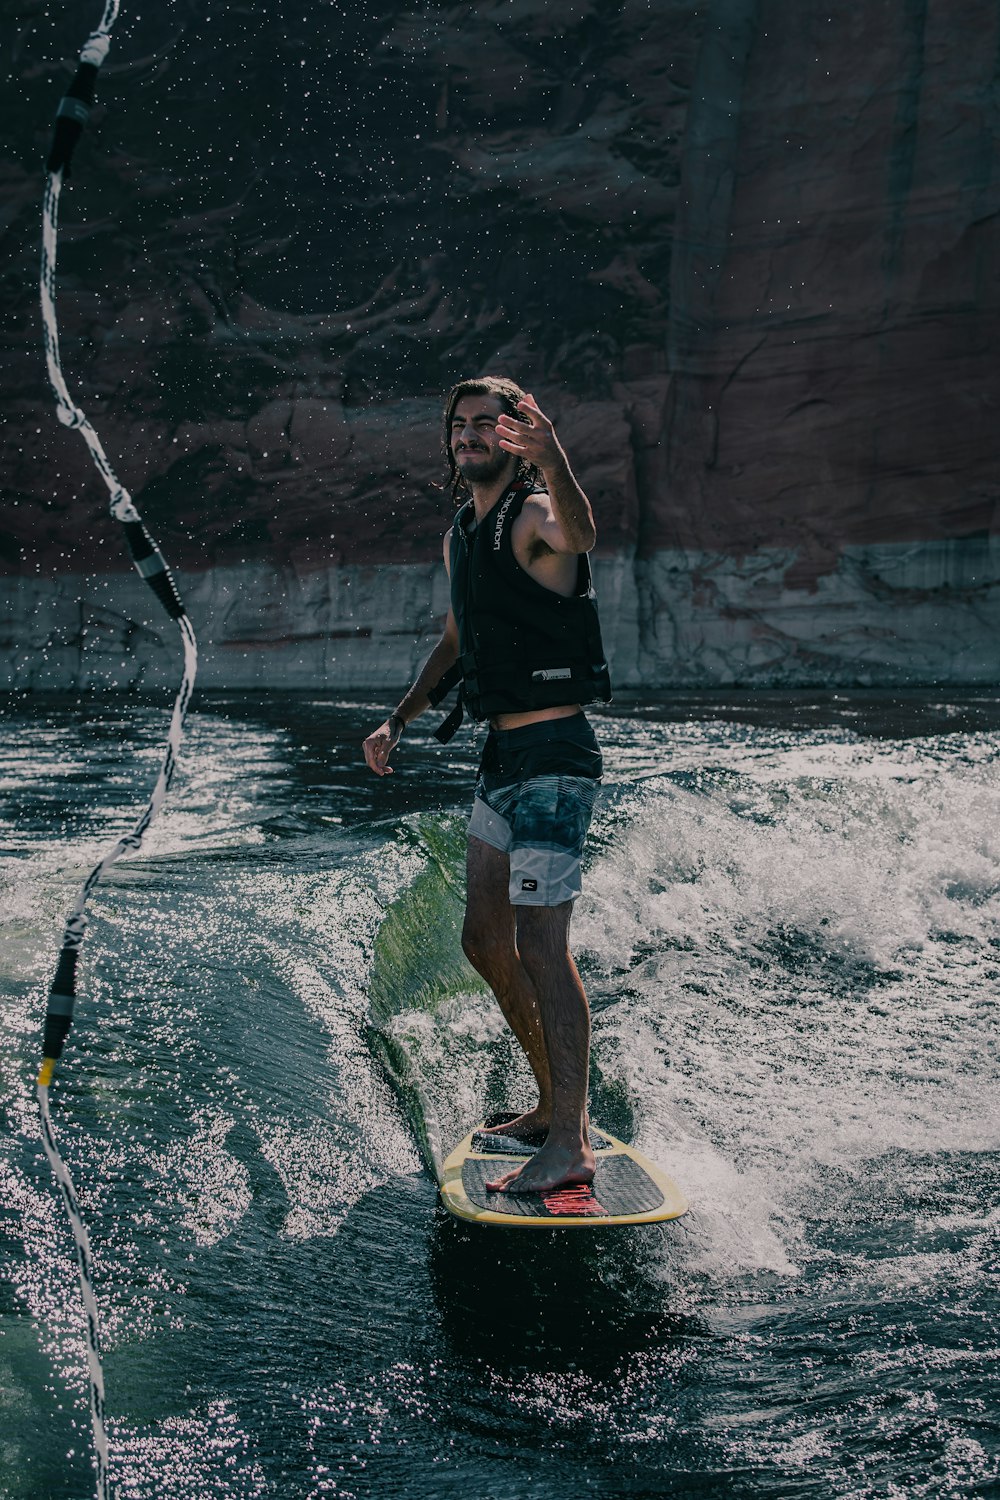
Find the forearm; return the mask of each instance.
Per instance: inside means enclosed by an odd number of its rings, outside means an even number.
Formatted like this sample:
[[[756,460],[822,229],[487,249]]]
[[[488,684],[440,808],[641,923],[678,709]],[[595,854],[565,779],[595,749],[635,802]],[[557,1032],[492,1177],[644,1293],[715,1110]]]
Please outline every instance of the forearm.
[[[394,711],[407,725],[429,706],[429,691],[434,688],[446,671],[454,664],[458,656],[457,642],[446,634],[436,645],[425,662],[416,680]]]
[[[542,472],[554,516],[570,546],[577,552],[589,552],[596,542],[596,530],[591,506],[571,470],[565,454],[560,447],[558,454],[543,466]]]

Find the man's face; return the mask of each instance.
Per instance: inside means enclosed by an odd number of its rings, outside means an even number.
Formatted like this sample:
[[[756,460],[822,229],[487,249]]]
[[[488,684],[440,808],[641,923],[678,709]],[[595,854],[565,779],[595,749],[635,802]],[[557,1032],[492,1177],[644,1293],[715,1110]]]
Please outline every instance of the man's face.
[[[457,403],[452,417],[449,442],[458,469],[469,485],[488,483],[500,477],[509,466],[514,466],[514,456],[499,447],[496,429],[497,418],[506,408],[498,396],[463,396]]]

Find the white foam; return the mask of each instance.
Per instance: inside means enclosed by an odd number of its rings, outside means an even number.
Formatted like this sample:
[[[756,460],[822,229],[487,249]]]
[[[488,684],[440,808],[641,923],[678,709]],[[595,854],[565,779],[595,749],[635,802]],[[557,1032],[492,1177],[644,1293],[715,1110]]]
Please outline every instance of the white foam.
[[[603,848],[589,872],[573,926],[585,973],[613,1000],[595,1024],[595,1051],[603,1071],[620,1078],[639,1112],[643,1148],[666,1166],[692,1200],[674,1264],[724,1279],[744,1268],[793,1274],[803,1251],[802,1216],[836,1217],[837,1181],[885,1152],[987,1151],[1000,1145],[995,1087],[998,1065],[994,999],[1000,928],[1000,781],[995,744],[970,743],[967,755],[919,744],[852,743],[711,752],[713,764],[676,784],[663,777],[617,791],[596,831]]]

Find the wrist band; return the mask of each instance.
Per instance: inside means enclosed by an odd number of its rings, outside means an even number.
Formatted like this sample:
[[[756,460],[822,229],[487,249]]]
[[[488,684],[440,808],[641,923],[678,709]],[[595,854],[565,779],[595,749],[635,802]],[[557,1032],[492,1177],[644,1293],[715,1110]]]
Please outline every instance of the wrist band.
[[[394,711],[388,717],[387,721],[391,730],[396,723],[399,727],[398,733],[401,736],[406,727],[406,722],[398,712]]]

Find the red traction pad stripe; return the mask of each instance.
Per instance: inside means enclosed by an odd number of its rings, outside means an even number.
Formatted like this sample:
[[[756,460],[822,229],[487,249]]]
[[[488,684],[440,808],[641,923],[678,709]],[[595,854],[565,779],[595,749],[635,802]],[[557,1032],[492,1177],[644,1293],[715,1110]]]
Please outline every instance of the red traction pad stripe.
[[[554,1216],[609,1217],[608,1211],[599,1202],[588,1185],[581,1185],[564,1188],[548,1194],[540,1195],[547,1210]]]

